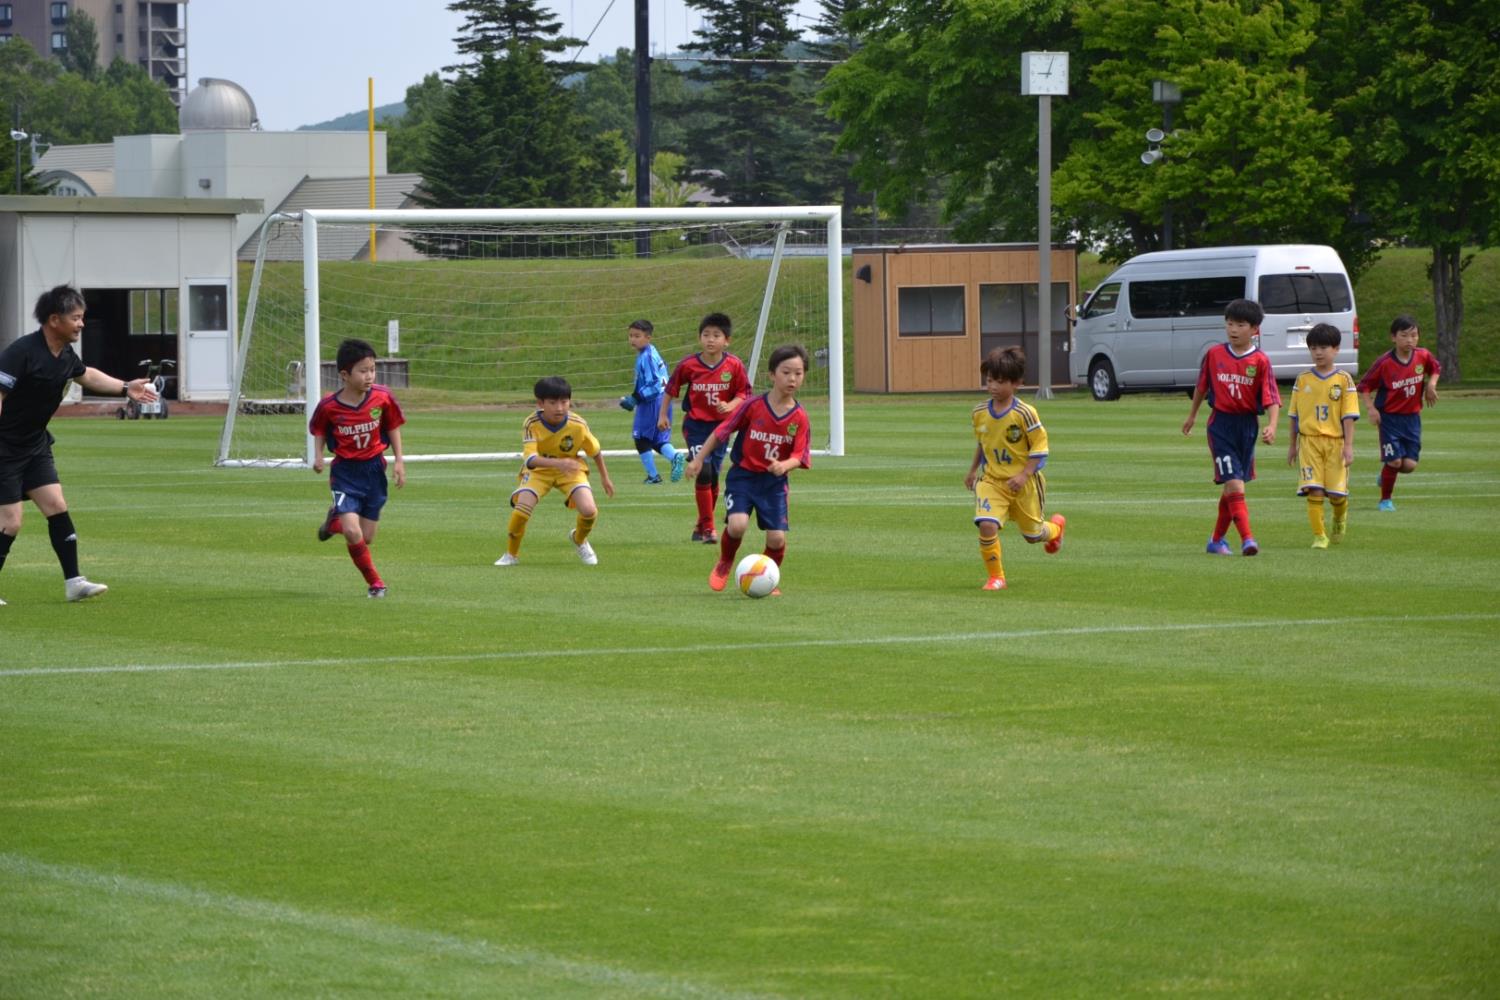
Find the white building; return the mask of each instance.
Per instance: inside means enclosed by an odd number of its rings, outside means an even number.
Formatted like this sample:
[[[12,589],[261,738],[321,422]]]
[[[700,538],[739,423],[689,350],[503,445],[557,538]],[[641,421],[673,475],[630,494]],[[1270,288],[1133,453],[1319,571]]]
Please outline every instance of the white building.
[[[264,203],[265,212],[240,216],[235,226],[234,241],[241,258],[254,256],[256,235],[266,215],[286,207],[369,208],[370,137],[366,132],[260,131],[252,97],[232,81],[204,77],[185,100],[179,114],[182,134],[115,137],[112,143],[50,148],[36,163],[40,181],[54,183],[53,193],[78,197],[251,199]],[[373,160],[378,208],[404,207],[420,181],[419,174],[387,174],[385,132],[374,133]],[[343,248],[346,257],[356,257],[363,248]]]

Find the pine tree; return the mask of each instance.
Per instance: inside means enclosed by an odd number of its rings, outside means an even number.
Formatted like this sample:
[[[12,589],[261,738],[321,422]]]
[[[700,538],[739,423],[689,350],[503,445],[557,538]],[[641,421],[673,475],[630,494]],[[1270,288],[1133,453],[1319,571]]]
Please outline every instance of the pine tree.
[[[453,0],[447,5],[449,10],[465,15],[460,34],[454,41],[460,54],[477,58],[485,55],[500,56],[513,42],[535,46],[545,53],[558,53],[583,44],[580,40],[561,36],[561,23],[552,11],[538,6],[537,0]],[[556,71],[565,74],[576,70],[576,64],[567,62],[554,64]],[[461,66],[444,67],[449,71],[459,70]]]
[[[788,62],[750,62],[754,60],[785,60],[787,49],[799,37],[788,21],[795,0],[688,0],[688,5],[704,14],[707,26],[696,33],[700,40],[684,47],[687,51],[744,62],[705,62],[688,71],[689,77],[708,86],[697,106],[706,111],[706,122],[689,129],[688,153],[696,168],[720,171],[710,182],[714,192],[741,206],[825,202],[836,185],[831,183],[826,161],[818,157],[811,88],[807,78]]]

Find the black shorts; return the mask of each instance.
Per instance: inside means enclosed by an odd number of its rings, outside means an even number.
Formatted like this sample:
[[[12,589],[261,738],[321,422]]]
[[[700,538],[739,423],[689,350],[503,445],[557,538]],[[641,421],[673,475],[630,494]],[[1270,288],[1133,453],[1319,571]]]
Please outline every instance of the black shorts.
[[[46,447],[30,454],[17,457],[0,455],[0,505],[8,505],[21,502],[27,494],[38,488],[60,482],[50,447]]]

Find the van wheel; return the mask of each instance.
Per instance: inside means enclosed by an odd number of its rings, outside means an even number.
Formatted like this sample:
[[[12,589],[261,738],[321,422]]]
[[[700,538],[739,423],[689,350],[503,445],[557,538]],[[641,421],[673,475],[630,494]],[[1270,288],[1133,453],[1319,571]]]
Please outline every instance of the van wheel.
[[[1093,398],[1098,401],[1110,401],[1118,399],[1120,391],[1112,366],[1108,360],[1098,359],[1091,366],[1089,372],[1089,385]]]

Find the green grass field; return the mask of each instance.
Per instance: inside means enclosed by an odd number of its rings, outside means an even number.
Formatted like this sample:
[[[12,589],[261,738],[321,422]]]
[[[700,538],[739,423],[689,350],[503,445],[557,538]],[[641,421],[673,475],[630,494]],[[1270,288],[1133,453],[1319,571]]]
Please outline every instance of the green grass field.
[[[690,543],[691,490],[644,486],[634,459],[613,459],[618,496],[602,501],[597,568],[581,567],[564,535],[572,520],[550,498],[533,520],[518,567],[497,570],[510,470],[494,464],[416,465],[389,507],[374,551],[392,595],[373,603],[339,543],[312,538],[327,495],[309,471],[212,469],[217,420],[54,420],[58,458],[89,574],[112,588],[94,602],[67,605],[42,520],[32,508],[0,579],[0,990],[2,997],[887,997],[1192,995],[1402,997],[1494,996],[1500,989],[1500,481],[1494,443],[1500,399],[1449,393],[1427,416],[1423,466],[1400,483],[1395,514],[1374,511],[1374,437],[1361,426],[1349,541],[1316,553],[1282,444],[1264,448],[1249,500],[1263,555],[1222,560],[1202,554],[1216,504],[1202,437],[1183,439],[1184,396],[1135,396],[1105,406],[1074,395],[1041,406],[1052,440],[1048,508],[1069,516],[1067,546],[1053,557],[1004,533],[1008,593],[985,593],[966,493],[969,397],[855,400],[848,411],[849,455],[794,475],[784,598],[756,602],[706,589],[713,550]],[[411,413],[410,445],[440,426],[512,438],[521,413]],[[607,446],[625,441],[626,414],[589,411]]]

